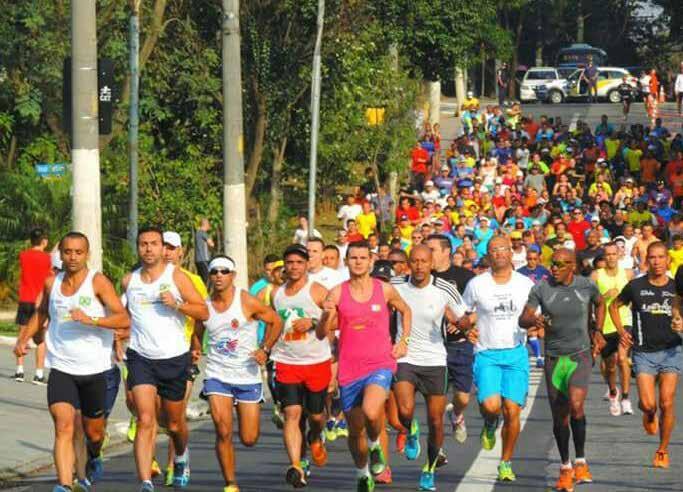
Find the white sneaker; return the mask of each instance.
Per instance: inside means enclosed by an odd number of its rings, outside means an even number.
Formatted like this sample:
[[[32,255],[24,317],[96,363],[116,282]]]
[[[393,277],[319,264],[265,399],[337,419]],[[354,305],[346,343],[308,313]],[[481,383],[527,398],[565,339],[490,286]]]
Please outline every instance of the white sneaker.
[[[629,399],[625,399],[621,400],[621,411],[623,415],[633,415],[633,412],[632,405]]]
[[[610,391],[608,386],[602,398],[604,401],[608,401],[610,398]]]
[[[609,411],[612,416],[617,416],[621,415],[620,392],[621,391],[617,390],[617,394],[613,397],[608,395],[609,403]]]

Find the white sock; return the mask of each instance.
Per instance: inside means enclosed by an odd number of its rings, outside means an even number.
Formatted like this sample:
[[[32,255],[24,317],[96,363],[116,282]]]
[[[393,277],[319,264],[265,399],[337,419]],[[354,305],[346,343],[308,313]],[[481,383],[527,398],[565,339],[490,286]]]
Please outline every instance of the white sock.
[[[585,457],[579,458],[577,457],[575,460],[575,464],[586,464],[586,460]]]
[[[360,478],[368,476],[370,476],[369,469],[369,465],[367,464],[362,468],[357,468],[357,477]]]
[[[14,371],[18,373],[22,373],[24,372],[24,368],[23,365],[17,365],[16,367],[16,371]]]
[[[370,449],[374,448],[375,446],[379,446],[380,444],[379,439],[374,441],[370,440],[369,440],[368,444]]]
[[[36,369],[35,374],[35,376],[39,378],[43,378],[44,374],[44,373],[43,369]]]
[[[184,463],[188,462],[189,458],[189,448],[187,445],[184,452],[182,455],[176,455],[174,461],[174,462],[179,463]]]
[[[572,469],[572,465],[570,461],[569,463],[563,464],[561,464],[561,469]]]

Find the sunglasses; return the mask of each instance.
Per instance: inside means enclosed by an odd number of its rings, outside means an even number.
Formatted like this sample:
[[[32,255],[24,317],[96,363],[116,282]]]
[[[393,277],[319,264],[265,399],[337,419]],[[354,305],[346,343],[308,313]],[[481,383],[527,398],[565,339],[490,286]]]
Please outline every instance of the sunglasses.
[[[555,267],[559,269],[561,269],[569,265],[571,263],[564,261],[557,261],[553,260],[551,263],[551,267]]]
[[[214,269],[210,270],[210,275],[217,275],[219,274],[224,275],[228,275],[233,272],[232,271],[228,269]]]
[[[397,264],[402,264],[408,263],[404,260],[389,260],[391,265],[393,266]]]

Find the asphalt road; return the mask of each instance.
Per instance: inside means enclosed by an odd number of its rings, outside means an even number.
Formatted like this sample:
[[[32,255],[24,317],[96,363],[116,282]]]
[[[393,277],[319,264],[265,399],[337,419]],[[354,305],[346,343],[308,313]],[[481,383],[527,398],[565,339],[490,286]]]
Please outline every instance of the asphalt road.
[[[529,402],[523,416],[523,427],[513,464],[518,480],[513,484],[498,484],[493,480],[499,455],[497,451],[485,452],[480,449],[478,436],[482,422],[473,406],[466,412],[470,436],[465,445],[459,445],[448,434],[445,447],[451,462],[437,473],[437,490],[466,492],[503,491],[538,491],[551,489],[557,477],[559,462],[552,434],[552,427],[542,373],[534,368]],[[640,415],[613,417],[608,414],[607,403],[601,399],[604,387],[595,371],[587,403],[588,432],[587,455],[595,480],[592,485],[579,487],[592,492],[681,491],[683,487],[683,426],[676,429],[671,447],[672,467],[668,470],[654,470],[650,463],[658,442],[655,437],[645,435],[640,424]],[[271,408],[267,405],[262,412],[262,435],[256,447],[247,449],[237,444],[237,474],[242,491],[280,491],[290,489],[284,482],[284,471],[287,464],[280,434],[270,421]],[[222,489],[223,483],[213,451],[214,432],[211,422],[207,420],[192,428],[190,442],[192,477],[190,491],[214,491]],[[355,490],[355,472],[345,443],[338,440],[329,445],[330,463],[323,469],[314,468],[307,491]],[[137,491],[131,446],[126,445],[106,452],[105,477],[95,488],[96,492]],[[423,456],[416,462],[409,462],[393,452],[390,459],[395,481],[391,486],[378,486],[378,490],[415,491]],[[48,471],[22,482],[13,484],[11,490],[18,492],[48,492],[54,482],[54,472]],[[165,456],[165,443],[159,443],[157,457]],[[424,406],[420,405],[417,414],[424,425]],[[683,403],[680,393],[677,398],[678,409]]]

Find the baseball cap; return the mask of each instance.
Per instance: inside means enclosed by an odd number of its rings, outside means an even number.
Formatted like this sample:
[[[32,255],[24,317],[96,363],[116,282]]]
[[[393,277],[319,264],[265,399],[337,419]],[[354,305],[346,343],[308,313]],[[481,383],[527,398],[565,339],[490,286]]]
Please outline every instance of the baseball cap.
[[[434,186],[434,182],[431,180],[427,180],[429,181],[426,181],[424,185],[427,186]]]
[[[174,231],[164,231],[163,234],[163,243],[171,246],[175,248],[181,247],[182,243],[180,235]]]
[[[286,248],[283,254],[283,258],[287,258],[288,256],[293,254],[297,255],[306,260],[310,259],[308,251],[304,245],[298,244],[292,244]]]
[[[440,170],[442,171],[446,170],[444,171],[450,171],[450,169],[448,165],[445,164],[441,166]]]
[[[512,231],[510,234],[510,238],[514,240],[521,239],[522,239],[522,235],[520,231]]]
[[[601,223],[600,222],[600,220],[598,216],[594,216],[592,217],[591,218],[591,222]]]
[[[386,260],[378,260],[375,261],[371,276],[388,282],[392,276],[392,265],[390,261]]]

